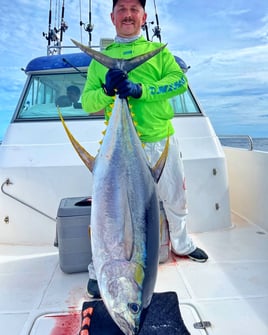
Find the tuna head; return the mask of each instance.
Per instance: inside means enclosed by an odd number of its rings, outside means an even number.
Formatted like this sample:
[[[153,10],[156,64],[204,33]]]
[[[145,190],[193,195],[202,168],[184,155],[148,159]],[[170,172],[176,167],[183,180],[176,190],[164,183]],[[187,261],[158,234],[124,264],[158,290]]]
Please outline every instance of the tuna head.
[[[101,280],[98,282],[102,285],[101,289],[104,303],[111,316],[123,333],[127,335],[133,335],[139,333],[141,313],[143,309],[142,293],[142,282],[144,275],[142,267],[138,264],[125,261],[113,261],[103,267],[101,273]],[[119,271],[121,275],[118,275]]]

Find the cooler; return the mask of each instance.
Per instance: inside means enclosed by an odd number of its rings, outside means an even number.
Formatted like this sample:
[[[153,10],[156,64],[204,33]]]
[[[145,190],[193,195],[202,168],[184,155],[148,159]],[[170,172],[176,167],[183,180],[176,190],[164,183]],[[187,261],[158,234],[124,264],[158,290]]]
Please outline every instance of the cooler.
[[[84,272],[88,271],[88,264],[92,261],[91,244],[89,235],[89,231],[91,208],[91,197],[75,197],[73,198],[65,198],[61,200],[57,213],[56,228],[56,237],[59,250],[59,262],[61,270],[66,273]]]

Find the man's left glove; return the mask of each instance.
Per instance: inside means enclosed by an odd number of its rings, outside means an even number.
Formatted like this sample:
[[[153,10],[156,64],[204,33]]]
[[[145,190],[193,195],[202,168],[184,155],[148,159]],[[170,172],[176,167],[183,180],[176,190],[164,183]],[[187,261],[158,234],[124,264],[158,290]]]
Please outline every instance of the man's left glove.
[[[118,86],[126,79],[127,79],[127,74],[123,71],[119,69],[109,69],[107,73],[106,72],[105,84],[102,85],[104,91],[106,95],[110,96],[114,96],[116,92]]]
[[[117,94],[118,94],[120,99],[122,99],[126,98],[130,96],[137,99],[141,97],[142,93],[142,88],[141,84],[136,84],[131,81],[127,79],[126,79],[121,82],[120,83],[117,88]]]

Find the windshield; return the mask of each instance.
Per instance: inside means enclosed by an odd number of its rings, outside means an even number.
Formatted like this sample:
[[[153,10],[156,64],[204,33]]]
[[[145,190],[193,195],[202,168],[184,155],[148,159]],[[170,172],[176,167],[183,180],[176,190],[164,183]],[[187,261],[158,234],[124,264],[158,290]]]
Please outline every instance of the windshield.
[[[103,116],[103,110],[90,115],[83,110],[81,104],[81,93],[82,93],[86,78],[86,73],[65,73],[59,74],[51,74],[37,75],[32,75],[29,80],[15,120],[19,121],[50,120],[48,119],[54,120],[59,118],[58,115],[57,106],[59,106],[63,116],[69,118],[83,118]],[[170,100],[170,102],[174,110],[175,116],[186,115],[202,115],[202,114],[190,90],[188,90],[183,94],[175,97]]]
[[[65,73],[63,74],[32,75],[29,82],[16,119],[38,120],[45,119],[58,119],[58,115],[57,106],[59,106],[63,116],[75,118],[88,117],[88,114],[83,111],[81,104],[81,95],[85,82],[86,73],[84,76],[79,73]]]
[[[194,116],[199,115],[203,115],[200,108],[197,103],[189,87],[188,89],[184,94],[178,95],[169,100],[173,108],[175,116],[179,116],[183,115],[184,116],[188,116],[192,115]]]

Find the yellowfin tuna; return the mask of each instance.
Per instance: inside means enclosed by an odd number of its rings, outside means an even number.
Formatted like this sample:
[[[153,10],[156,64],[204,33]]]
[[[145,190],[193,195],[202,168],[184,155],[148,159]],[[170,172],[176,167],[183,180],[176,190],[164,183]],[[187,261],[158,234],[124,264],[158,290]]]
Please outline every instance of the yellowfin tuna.
[[[150,169],[143,147],[134,127],[127,100],[116,97],[111,116],[98,154],[95,158],[88,154],[72,136],[61,117],[66,131],[74,147],[86,165],[93,174],[93,179],[91,221],[91,231],[93,262],[100,291],[103,301],[109,313],[124,334],[129,335],[137,334],[140,328],[140,321],[142,310],[149,306],[155,286],[158,266],[159,242],[159,201],[156,188],[156,183],[159,179],[165,164],[168,151],[168,140],[165,150],[154,168]],[[147,54],[128,60],[110,58],[74,41],[80,48],[102,64],[110,68],[119,68],[128,72],[161,51],[163,47]]]

